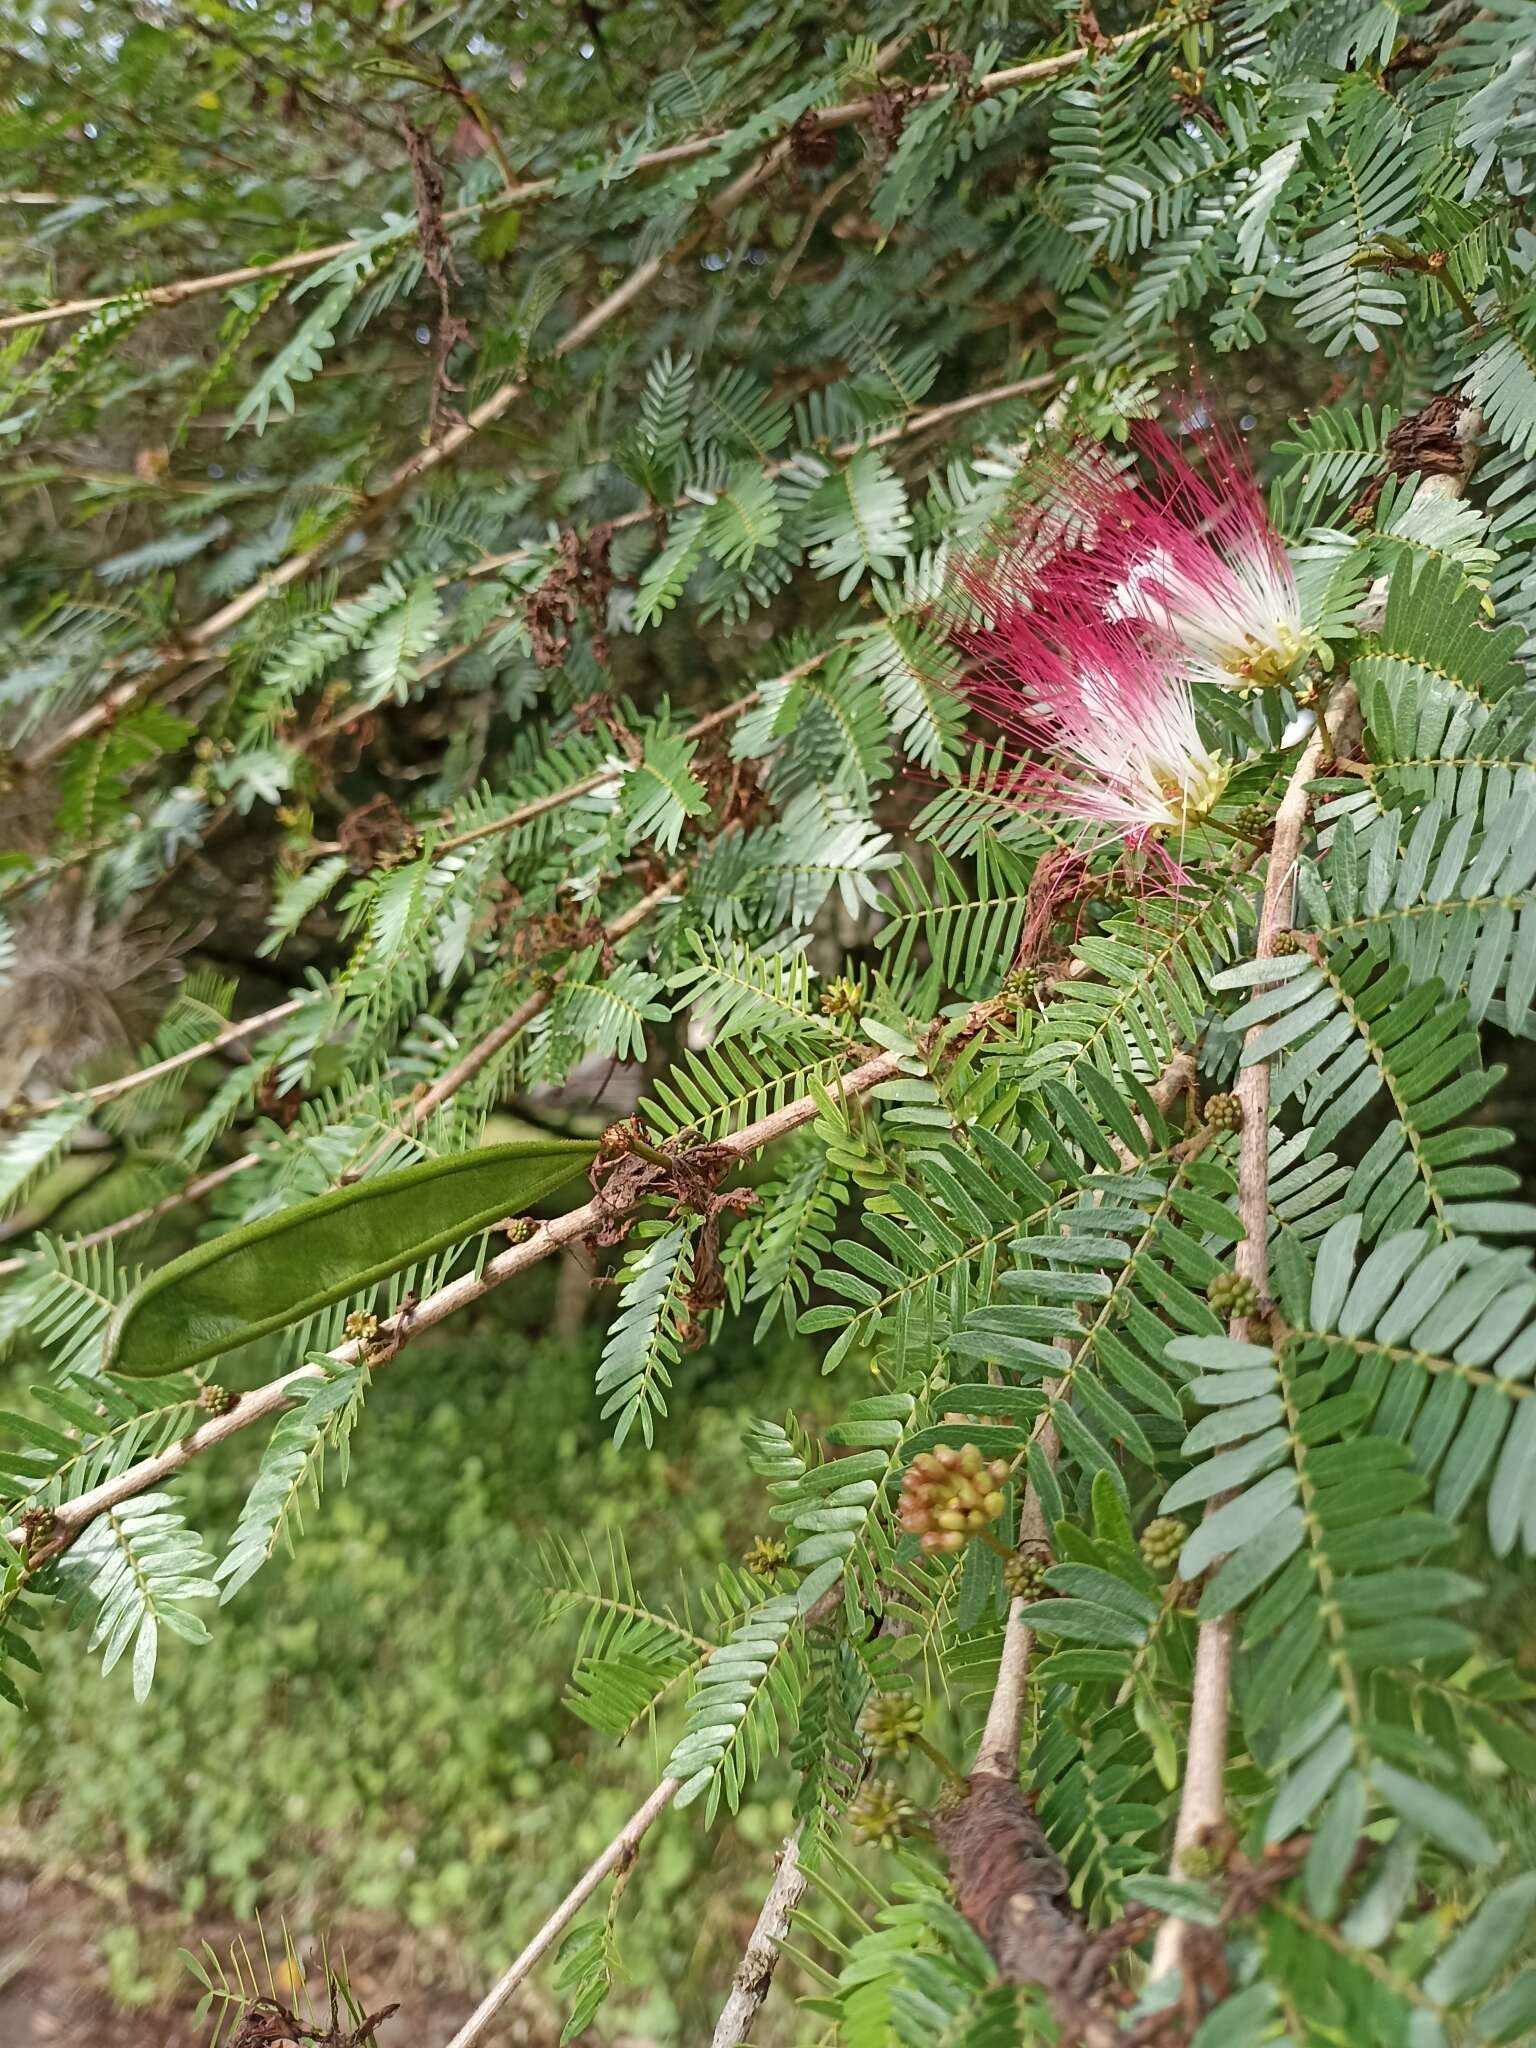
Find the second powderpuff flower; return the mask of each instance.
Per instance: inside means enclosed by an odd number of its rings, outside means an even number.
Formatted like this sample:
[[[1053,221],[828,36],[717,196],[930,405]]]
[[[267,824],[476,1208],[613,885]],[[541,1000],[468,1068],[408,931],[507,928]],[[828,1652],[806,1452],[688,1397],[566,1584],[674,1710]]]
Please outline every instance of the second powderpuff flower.
[[[1113,478],[1092,455],[1064,465],[1058,484],[1092,529],[1091,551],[1101,580],[1101,601],[1106,617],[1139,621],[1150,630],[1165,656],[1191,677],[1239,693],[1290,683],[1309,650],[1293,571],[1285,547],[1269,521],[1262,494],[1242,451],[1212,426],[1197,436],[1198,466],[1158,424],[1143,421],[1132,428],[1132,441],[1141,459],[1140,471]]]
[[[967,575],[971,595],[986,615],[984,623],[968,623],[956,636],[973,661],[968,696],[1036,756],[1019,764],[1008,793],[1026,803],[1100,826],[1135,848],[1152,834],[1180,839],[1217,804],[1232,767],[1202,740],[1188,683],[1152,648],[1134,623],[1102,618],[1090,602],[1098,565],[1093,558],[1067,555],[1052,561],[1042,582],[1025,577],[1027,593],[1014,594],[1006,559]]]

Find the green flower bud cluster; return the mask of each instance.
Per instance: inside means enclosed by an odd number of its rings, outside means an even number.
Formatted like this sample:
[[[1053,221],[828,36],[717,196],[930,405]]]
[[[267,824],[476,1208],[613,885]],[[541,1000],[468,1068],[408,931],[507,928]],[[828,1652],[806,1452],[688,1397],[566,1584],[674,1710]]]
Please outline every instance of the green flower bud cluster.
[[[1001,1489],[1009,1474],[1004,1460],[985,1461],[974,1443],[956,1449],[947,1445],[917,1456],[907,1470],[902,1483],[899,1514],[903,1529],[920,1537],[925,1552],[957,1552],[992,1524],[1002,1512],[1005,1499]]]
[[[209,1381],[201,1387],[198,1398],[199,1406],[211,1416],[216,1418],[231,1412],[239,1397],[233,1389]]]
[[[1223,1093],[1211,1096],[1205,1103],[1203,1114],[1205,1122],[1212,1130],[1235,1133],[1242,1131],[1244,1119],[1243,1107],[1240,1098],[1234,1094]]]
[[[1266,836],[1273,827],[1273,815],[1263,803],[1251,803],[1243,806],[1236,812],[1233,823],[1239,831],[1256,838]]]
[[[863,1785],[848,1809],[849,1824],[854,1840],[888,1849],[894,1848],[903,1837],[910,1833],[917,1818],[917,1810],[891,1781],[872,1777]]]
[[[908,1694],[875,1695],[867,1704],[860,1719],[860,1728],[872,1754],[900,1759],[905,1758],[922,1734],[924,1715],[922,1704]]]
[[[1231,1318],[1247,1318],[1256,1314],[1260,1306],[1259,1290],[1251,1280],[1239,1275],[1222,1273],[1210,1282],[1206,1290],[1208,1303],[1220,1315]]]
[[[1004,1563],[1003,1574],[1006,1589],[1010,1597],[1030,1601],[1036,1601],[1046,1596],[1048,1590],[1045,1575],[1049,1567],[1046,1559],[1038,1554],[1021,1552],[1013,1555]]]
[[[857,983],[848,977],[842,976],[829,981],[821,992],[819,1006],[823,1015],[830,1017],[857,1017],[862,1009],[863,993]]]
[[[1175,1517],[1159,1516],[1149,1523],[1141,1535],[1139,1548],[1143,1562],[1153,1571],[1161,1573],[1173,1570],[1190,1532],[1187,1523]]]

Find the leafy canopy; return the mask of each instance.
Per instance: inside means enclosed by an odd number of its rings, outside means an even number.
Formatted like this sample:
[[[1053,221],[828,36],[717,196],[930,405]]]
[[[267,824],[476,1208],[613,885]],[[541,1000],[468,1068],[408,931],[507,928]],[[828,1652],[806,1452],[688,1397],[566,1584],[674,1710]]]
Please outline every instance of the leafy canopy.
[[[29,188],[6,192],[1,431],[7,450],[0,961],[13,1010],[0,1193],[17,1228],[0,1314],[25,1384],[4,1427],[0,1686],[25,1699],[32,1629],[58,1610],[145,1695],[164,1632],[196,1644],[217,1604],[302,1537],[305,1499],[366,1454],[380,1356],[520,1266],[474,1215],[318,1296],[303,1328],[155,1379],[103,1374],[103,1336],[148,1267],[348,1185],[502,1141],[507,1108],[586,1137],[595,1093],[644,1120],[585,1227],[618,1285],[594,1394],[619,1443],[664,1441],[683,1354],[781,1321],[813,1338],[831,1377],[815,1430],[765,1396],[739,1462],[770,1538],[679,1607],[552,1527],[530,1596],[551,1623],[581,1617],[570,1706],[609,1740],[659,1728],[668,1784],[708,1822],[792,1783],[810,1884],[784,1970],[827,2039],[1015,2044],[1051,2024],[932,1843],[851,1854],[870,1697],[903,1696],[964,1766],[1021,1628],[1033,1637],[1018,1766],[1074,1925],[1118,1926],[1142,1984],[1159,1920],[1197,1929],[1209,1964],[1166,2040],[1517,2040],[1536,2022],[1536,1972],[1518,1967],[1534,1889],[1481,1787],[1530,1772],[1529,1683],[1501,1656],[1486,1568],[1536,1549],[1536,1268],[1500,1090],[1536,1007],[1536,347],[1528,11],[1235,0],[1224,6],[825,11],[809,4],[145,9],[8,7],[0,131]],[[1208,736],[1242,762],[1176,886],[1148,893],[1105,851],[1060,895],[1063,828],[1008,799],[1006,758],[965,713],[960,656],[934,624],[953,566],[1038,488],[1037,454],[1218,405],[1267,459],[1338,753],[1307,755],[1295,694],[1200,705]],[[1036,1543],[1038,1572],[1013,1607],[995,1550],[921,1551],[897,1511],[914,1458],[971,1444],[1006,1467],[999,1537]],[[1221,1825],[1174,1858],[1201,1627],[1235,1643]],[[1223,1286],[1246,1239],[1237,1133],[1199,1108],[1258,1069],[1269,1086],[1256,1183],[1273,1305],[1229,1328]],[[173,1467],[219,1441],[237,1461],[299,1365],[232,1531],[188,1526]],[[578,1926],[558,1974],[580,2027],[621,1975],[617,1913]],[[1257,948],[1281,802],[1301,833],[1289,954]],[[897,1768],[882,1827],[934,1796],[921,1750]],[[207,956],[165,1002],[156,926]],[[749,1164],[755,1203],[720,1201],[732,1164]],[[1168,379],[1199,348],[1202,398]]]

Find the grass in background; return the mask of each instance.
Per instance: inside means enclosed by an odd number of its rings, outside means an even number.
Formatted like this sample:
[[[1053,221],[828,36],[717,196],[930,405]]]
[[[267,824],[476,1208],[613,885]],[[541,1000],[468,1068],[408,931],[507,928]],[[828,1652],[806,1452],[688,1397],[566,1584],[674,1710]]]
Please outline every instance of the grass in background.
[[[423,1340],[381,1375],[355,1439],[352,1479],[310,1510],[298,1556],[278,1558],[212,1622],[213,1644],[198,1650],[166,1639],[152,1705],[134,1707],[124,1666],[105,1682],[77,1644],[46,1635],[30,1716],[8,1718],[0,1761],[0,1828],[28,1862],[111,1886],[142,1885],[187,1916],[181,1937],[214,1919],[286,1916],[301,1931],[365,1922],[412,1929],[441,1951],[445,1971],[479,1987],[503,1965],[660,1776],[673,1730],[615,1748],[562,1707],[571,1632],[533,1633],[526,1584],[541,1533],[621,1529],[644,1591],[663,1600],[751,1542],[763,1502],[742,1496],[733,1451],[746,1416],[815,1402],[816,1365],[802,1346],[756,1349],[730,1338],[684,1362],[686,1424],[662,1429],[656,1449],[612,1450],[592,1392],[601,1325],[568,1346],[537,1334],[551,1292],[523,1295],[520,1326],[495,1299],[475,1324]],[[668,1818],[652,1835],[620,1925],[631,1985],[620,1988],[604,2019],[659,2040],[699,2038],[728,1979],[790,1809],[754,1806],[711,1840],[691,1813]],[[183,1483],[191,1518],[217,1541],[232,1526],[252,1465],[243,1445],[191,1469]],[[113,1971],[131,2002],[152,1982],[137,1950]]]

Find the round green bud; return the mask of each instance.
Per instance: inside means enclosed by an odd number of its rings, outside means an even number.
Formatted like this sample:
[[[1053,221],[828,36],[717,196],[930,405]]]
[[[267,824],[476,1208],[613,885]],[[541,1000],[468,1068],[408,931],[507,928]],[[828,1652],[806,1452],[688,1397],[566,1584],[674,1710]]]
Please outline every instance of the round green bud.
[[[1045,1577],[1048,1566],[1044,1558],[1036,1554],[1021,1552],[1010,1557],[1004,1564],[1003,1571],[1005,1586],[1010,1597],[1032,1602],[1044,1598],[1048,1590]]]
[[[923,1705],[909,1695],[887,1694],[873,1697],[863,1710],[859,1725],[871,1752],[876,1755],[902,1759],[907,1755],[922,1732],[924,1717]]]
[[[871,1778],[862,1787],[848,1809],[849,1825],[855,1840],[890,1849],[909,1833],[917,1817],[917,1810],[890,1780]]]
[[[1207,1289],[1207,1299],[1211,1307],[1219,1314],[1229,1318],[1250,1318],[1258,1312],[1261,1298],[1257,1286],[1250,1280],[1234,1273],[1223,1273],[1212,1280]]]
[[[1149,1569],[1161,1573],[1173,1568],[1190,1533],[1188,1525],[1177,1517],[1159,1516],[1147,1525],[1140,1538],[1140,1555]]]
[[[1204,1106],[1204,1121],[1212,1130],[1224,1132],[1240,1132],[1243,1127],[1244,1115],[1241,1100],[1236,1094],[1222,1093],[1210,1096]]]

